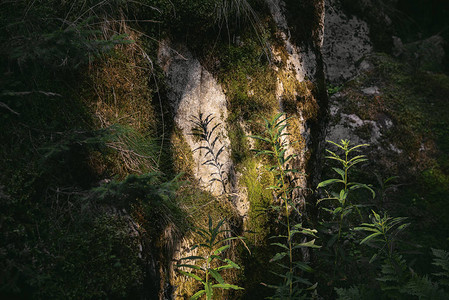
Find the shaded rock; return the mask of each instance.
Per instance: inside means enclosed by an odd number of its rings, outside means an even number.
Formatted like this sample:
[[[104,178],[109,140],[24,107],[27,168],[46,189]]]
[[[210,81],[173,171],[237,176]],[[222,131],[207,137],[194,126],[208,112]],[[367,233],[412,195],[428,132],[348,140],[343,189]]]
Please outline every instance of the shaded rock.
[[[295,45],[292,41],[291,37],[291,33],[287,23],[284,11],[285,9],[285,3],[281,0],[266,0],[267,4],[274,20],[278,28],[278,33],[285,44],[285,49],[288,54],[288,59],[287,64],[289,69],[295,72],[296,78],[300,83],[307,78],[312,79],[314,78],[317,70],[317,56],[312,49],[308,47]],[[317,30],[320,41],[317,41],[321,44],[323,41],[323,24],[316,29]],[[324,19],[324,12],[321,17]]]
[[[367,23],[354,16],[350,17],[345,14],[342,9],[338,0],[328,0],[325,7],[324,30],[324,41],[322,49],[326,79],[333,84],[340,84],[350,79],[358,74],[360,67],[358,63],[366,54],[372,52],[373,48],[369,36],[369,29]]]
[[[368,95],[375,95],[380,94],[378,87],[374,86],[375,87],[369,87],[362,89],[362,92]]]

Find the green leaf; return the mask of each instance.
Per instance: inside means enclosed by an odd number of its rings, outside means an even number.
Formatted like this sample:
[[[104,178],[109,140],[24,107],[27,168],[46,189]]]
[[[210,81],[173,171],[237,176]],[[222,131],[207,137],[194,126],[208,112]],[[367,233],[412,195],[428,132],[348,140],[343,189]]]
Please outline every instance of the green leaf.
[[[271,243],[271,245],[273,245],[281,247],[287,250],[289,249],[286,245],[279,243]]]
[[[367,156],[363,155],[359,155],[357,156],[356,156],[350,159],[348,162],[352,162],[359,159],[363,159],[368,160],[364,158]]]
[[[334,145],[343,150],[345,150],[345,147],[339,144],[329,140],[327,140],[325,141]]]
[[[324,198],[317,200],[317,204],[318,204],[323,201],[328,200],[340,200],[336,197],[327,197],[329,198]],[[322,209],[324,209],[328,211],[329,211],[328,209],[324,208]]]
[[[339,174],[342,178],[344,181],[345,175],[345,173],[342,169],[333,167],[332,169]]]
[[[274,154],[274,152],[273,151],[265,150],[253,150],[256,152],[256,156],[263,155],[263,154],[271,156],[275,155]]]
[[[229,289],[239,290],[243,290],[245,288],[239,287],[240,286],[229,284],[224,283],[220,284],[216,284],[212,285],[212,288],[216,288]]]
[[[186,257],[180,258],[180,260],[203,260],[206,258],[199,256],[190,256]]]
[[[247,137],[260,140],[268,143],[271,144],[271,140],[268,139],[260,136],[249,135],[251,136],[247,136]]]
[[[367,159],[356,159],[358,160],[351,161],[348,167],[349,168],[359,163],[367,161]]]
[[[374,227],[376,226],[372,225],[374,228],[366,227],[355,227],[354,230],[359,231],[363,231],[361,230],[366,231],[379,232],[379,229],[378,229]],[[372,224],[367,224],[370,225]]]
[[[327,152],[333,156],[334,157],[339,158],[339,156],[335,153],[332,151],[328,149],[326,149],[326,153]]]
[[[265,189],[270,189],[277,190],[282,188],[278,186],[277,186],[270,186]]]
[[[406,223],[404,224],[403,224],[398,227],[398,231],[401,231],[408,227],[411,223]]]
[[[209,232],[211,232],[212,234],[213,230],[213,223],[212,218],[209,214],[208,218],[209,218],[208,222]]]
[[[224,261],[220,256],[216,255],[210,255],[209,257],[209,261],[212,261],[213,259],[217,259],[221,261]]]
[[[201,290],[197,292],[189,299],[191,300],[195,300],[200,298],[206,291],[205,290]]]
[[[274,257],[270,260],[270,262],[274,262],[280,260],[286,256],[287,254],[287,252],[279,252],[281,253],[276,253]]]
[[[332,214],[336,215],[337,214],[341,212],[343,208],[342,207],[338,207],[332,211]]]
[[[293,248],[293,249],[304,248],[319,248],[322,246],[315,245],[315,239],[312,240],[304,243],[296,244],[295,245]]]
[[[367,147],[371,145],[368,144],[361,144],[357,145],[349,149],[348,152],[350,152],[358,148],[363,147]]]
[[[346,166],[347,162],[342,159],[338,157],[328,156],[326,156],[326,158],[335,160],[340,162]]]
[[[317,188],[324,187],[331,184],[338,182],[340,183],[344,183],[345,182],[339,179],[330,179],[328,180],[323,181],[318,184]]]
[[[314,284],[306,289],[308,291],[315,290],[317,287],[318,286],[318,282]]]
[[[227,258],[224,260],[224,261],[233,267],[233,268],[240,269],[240,266],[236,264],[236,263],[231,260]]]
[[[185,276],[190,277],[200,282],[204,283],[204,281],[198,276],[192,273],[188,272],[186,272],[178,270],[178,272]]]
[[[297,262],[294,262],[295,267],[296,267],[306,272],[313,272],[313,269],[306,263],[299,261],[295,261]]]
[[[376,232],[378,233],[374,233],[364,238],[360,243],[361,244],[363,244],[380,235],[382,235],[382,233],[380,232]]]
[[[226,238],[217,242],[215,245],[219,243],[224,243],[229,241],[238,239],[241,240],[245,239],[245,238],[238,236],[234,237],[232,237]],[[224,232],[228,232],[227,230],[225,231],[221,231]]]
[[[375,196],[375,192],[369,185],[360,183],[355,183],[353,182],[348,184],[350,190],[354,190],[362,188],[366,189],[372,193],[372,197],[374,200]]]
[[[340,203],[341,201],[343,204],[346,199],[348,194],[348,192],[344,190],[341,190],[339,196]]]
[[[225,250],[229,248],[230,248],[231,245],[226,245],[224,246],[223,246],[219,248],[214,251],[214,254],[219,254],[223,252]]]
[[[180,264],[175,266],[179,267],[177,268],[182,267],[184,267],[198,270],[202,270],[202,268],[198,266],[189,264]]]
[[[212,287],[210,282],[204,284],[205,287],[206,295],[207,300],[208,300],[212,299],[213,291],[212,292]]]
[[[214,268],[218,271],[220,271],[226,269],[230,269],[235,268],[231,265],[229,264],[221,266],[220,266],[216,268]]]
[[[218,281],[216,282],[222,283],[220,284],[224,283],[224,281],[222,277],[217,271],[213,269],[209,269],[210,274]]]

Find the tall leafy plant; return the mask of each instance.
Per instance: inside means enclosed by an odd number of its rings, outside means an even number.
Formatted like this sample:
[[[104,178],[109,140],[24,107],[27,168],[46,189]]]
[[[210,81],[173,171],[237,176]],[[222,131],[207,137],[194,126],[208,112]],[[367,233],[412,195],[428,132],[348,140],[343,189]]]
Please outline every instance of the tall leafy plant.
[[[360,148],[368,146],[368,144],[351,145],[350,140],[342,140],[338,143],[331,141],[326,141],[337,148],[335,152],[329,149],[325,149],[327,154],[326,158],[332,161],[336,161],[340,166],[331,168],[338,176],[320,182],[317,188],[335,187],[333,189],[325,190],[325,196],[317,201],[318,204],[324,201],[332,202],[328,207],[322,207],[323,210],[329,212],[335,222],[325,221],[321,224],[325,227],[323,234],[328,235],[327,240],[328,240],[326,249],[334,259],[333,263],[334,267],[334,276],[337,271],[342,271],[342,268],[338,268],[339,264],[343,264],[343,260],[346,259],[346,249],[350,244],[356,249],[355,240],[352,231],[348,230],[352,227],[349,217],[355,211],[362,221],[363,217],[359,208],[360,204],[354,203],[350,196],[352,192],[358,189],[365,189],[369,191],[374,199],[376,193],[369,185],[351,181],[350,178],[350,171],[357,165],[366,161],[366,156],[358,154]]]
[[[201,242],[191,247],[190,251],[197,249],[197,251],[205,254],[184,257],[180,259],[181,263],[177,265],[178,272],[183,275],[194,279],[202,285],[202,289],[198,291],[190,298],[191,300],[198,299],[205,294],[207,300],[212,299],[215,289],[228,289],[239,290],[244,289],[239,286],[227,283],[225,281],[220,273],[224,270],[229,269],[240,269],[240,266],[228,258],[225,258],[224,254],[231,246],[230,241],[243,238],[239,237],[226,237],[227,230],[221,229],[225,221],[224,219],[214,225],[211,217],[209,215],[208,229],[199,228],[194,232],[200,237]],[[191,269],[190,273],[181,269]],[[187,263],[192,260],[195,263]]]
[[[275,207],[280,211],[283,210],[283,214],[285,218],[286,235],[271,236],[271,239],[277,239],[280,241],[270,244],[280,249],[270,261],[276,263],[285,273],[275,273],[284,280],[278,285],[267,285],[277,290],[273,299],[293,299],[300,298],[304,291],[301,287],[303,284],[311,286],[310,282],[300,276],[302,271],[311,271],[312,269],[306,263],[299,260],[296,255],[300,249],[307,248],[316,248],[320,246],[315,245],[316,231],[311,229],[303,228],[301,223],[296,223],[292,216],[292,211],[295,210],[298,214],[302,214],[295,207],[292,195],[293,190],[298,187],[292,186],[289,182],[290,175],[298,175],[299,171],[295,169],[290,168],[289,164],[296,154],[287,154],[289,143],[287,137],[289,135],[286,131],[289,119],[283,113],[279,113],[270,120],[264,119],[265,125],[265,130],[262,135],[249,136],[263,143],[264,149],[257,150],[253,150],[257,156],[263,155],[271,159],[273,163],[268,166],[268,170],[275,175],[275,185],[268,187],[273,190],[277,198],[280,199],[279,207]],[[304,236],[308,236],[314,239],[305,241]]]

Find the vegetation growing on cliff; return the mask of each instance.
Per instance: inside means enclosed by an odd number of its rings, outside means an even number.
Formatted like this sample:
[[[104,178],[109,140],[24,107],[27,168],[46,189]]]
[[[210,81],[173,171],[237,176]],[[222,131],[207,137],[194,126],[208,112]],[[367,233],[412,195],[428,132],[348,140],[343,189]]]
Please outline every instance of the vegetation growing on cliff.
[[[378,165],[363,160],[350,178],[372,184],[377,196],[371,202],[371,190],[350,188],[326,191],[341,204],[324,206],[318,214],[313,214],[314,201],[326,193],[305,191],[308,203],[293,201],[294,181],[282,140],[273,139],[264,144],[262,118],[272,119],[281,107],[291,119],[270,126],[289,130],[295,154],[302,153],[309,142],[301,135],[309,129],[299,125],[322,121],[320,113],[325,105],[319,82],[297,82],[293,72],[287,71],[287,52],[264,0],[199,0],[77,1],[11,1],[0,4],[0,84],[0,298],[44,299],[89,298],[166,298],[208,294],[211,286],[217,288],[215,295],[222,298],[259,299],[274,295],[279,298],[300,294],[305,297],[356,299],[379,296],[375,289],[381,288],[383,298],[447,297],[448,258],[447,249],[449,162],[448,117],[449,80],[446,74],[429,72],[421,65],[397,60],[384,53],[369,57],[372,69],[337,90],[348,97],[342,105],[365,120],[377,120],[382,113],[396,125],[386,134],[403,152],[398,156],[371,157],[372,148],[364,153]],[[226,127],[230,137],[235,178],[221,170],[221,165],[215,160],[219,180],[223,183],[223,195],[217,197],[204,190],[194,177],[192,151],[173,120],[173,107],[167,96],[169,88],[157,63],[157,48],[164,37],[189,44],[190,50],[215,77],[225,91],[229,112]],[[200,276],[200,284],[173,273],[173,258],[180,258],[184,247],[200,243],[202,239],[191,232],[198,227],[208,228],[213,235],[223,226],[228,236],[244,235],[250,252],[242,244],[224,244],[205,260],[224,261],[229,265],[208,267],[204,276],[215,278],[214,286]],[[310,47],[320,37],[316,27],[321,13],[318,1],[285,1],[294,42]],[[248,200],[248,211],[242,217],[233,204],[235,194]],[[383,90],[382,95],[365,95],[360,89],[375,84]],[[251,148],[270,154],[272,145],[277,149],[274,157],[254,157]],[[344,169],[331,166],[348,184]],[[218,226],[209,224],[208,215],[214,221],[225,220]],[[318,238],[319,251],[307,237]],[[272,51],[281,53],[279,60],[273,60]],[[312,170],[308,177],[319,177],[318,170]],[[247,138],[252,134],[263,138],[256,141]],[[241,189],[237,191],[224,188],[227,184]],[[277,92],[280,85],[284,87],[282,98]],[[220,289],[232,289],[245,288],[232,293]],[[304,156],[314,158],[313,148]],[[378,185],[371,169],[378,171]],[[277,286],[277,294],[265,286]],[[370,128],[364,128],[365,136],[370,136]]]

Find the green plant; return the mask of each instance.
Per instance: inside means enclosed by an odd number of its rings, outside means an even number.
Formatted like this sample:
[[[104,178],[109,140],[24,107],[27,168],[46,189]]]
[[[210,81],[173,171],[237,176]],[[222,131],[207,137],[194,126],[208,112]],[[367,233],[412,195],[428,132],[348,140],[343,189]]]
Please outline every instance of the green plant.
[[[375,193],[369,185],[350,181],[350,171],[354,166],[363,162],[367,161],[365,155],[359,155],[355,154],[362,147],[368,146],[367,144],[363,144],[352,146],[348,140],[341,140],[340,144],[332,141],[326,141],[343,153],[336,152],[326,149],[327,154],[326,158],[332,161],[337,161],[340,167],[332,167],[332,170],[339,176],[320,182],[317,188],[334,187],[334,189],[326,190],[326,197],[319,199],[316,204],[326,201],[330,202],[328,207],[320,207],[324,211],[330,213],[331,220],[326,219],[319,224],[323,227],[319,229],[324,241],[327,240],[326,245],[322,252],[323,263],[333,265],[333,274],[334,278],[328,279],[328,284],[335,279],[340,280],[346,278],[346,272],[355,272],[359,269],[352,262],[360,256],[360,251],[356,241],[356,237],[353,231],[351,230],[354,226],[352,215],[355,211],[358,217],[363,221],[363,216],[360,210],[361,204],[355,203],[356,199],[353,194],[354,190],[363,189],[370,191],[373,199],[375,197]]]
[[[360,163],[367,161],[366,156],[364,155],[358,155],[351,157],[351,154],[358,151],[358,148],[368,146],[368,144],[360,144],[351,147],[350,140],[341,140],[340,144],[330,141],[326,141],[343,151],[343,157],[328,149],[325,150],[329,154],[326,158],[337,161],[341,164],[342,168],[333,167],[332,170],[336,172],[341,178],[334,178],[323,181],[318,184],[317,188],[323,188],[330,185],[338,184],[342,187],[339,192],[329,192],[327,197],[319,199],[316,204],[318,204],[323,201],[328,200],[336,200],[337,206],[335,209],[322,208],[331,213],[334,217],[338,218],[338,227],[339,225],[337,241],[340,239],[344,218],[348,215],[355,209],[360,213],[356,205],[352,204],[348,196],[351,191],[362,188],[369,190],[372,194],[373,200],[375,196],[375,192],[369,185],[360,183],[352,182],[349,181],[349,172],[351,168]]]
[[[332,95],[337,93],[344,87],[342,86],[335,86],[331,84],[327,86],[327,91],[329,96],[333,96]]]
[[[376,279],[381,285],[381,289],[389,298],[404,299],[414,296],[420,299],[447,299],[448,295],[441,287],[448,286],[449,270],[449,255],[447,251],[436,249],[431,249],[434,256],[433,265],[440,267],[443,271],[434,274],[435,280],[429,275],[419,275],[413,271],[406,260],[398,251],[394,246],[400,242],[398,235],[411,224],[403,222],[408,218],[402,217],[389,217],[385,212],[383,217],[373,211],[371,218],[371,223],[364,223],[359,227],[354,230],[363,231],[369,234],[359,242],[377,250],[370,260],[370,264],[379,257],[383,258],[383,262],[380,268],[380,273]],[[340,292],[344,291],[343,288]]]
[[[398,235],[401,232],[411,224],[409,223],[402,223],[408,218],[402,217],[390,217],[385,213],[382,217],[374,211],[372,210],[371,223],[363,223],[358,227],[354,228],[354,230],[371,233],[363,239],[359,244],[365,244],[371,247],[378,249],[378,253],[374,254],[370,260],[370,262],[374,261],[379,254],[383,255],[386,258],[392,259],[394,252],[394,245]]]
[[[272,299],[294,299],[302,297],[303,290],[300,285],[304,284],[312,286],[310,282],[300,276],[302,271],[312,271],[311,267],[306,263],[296,259],[295,255],[298,250],[305,248],[320,248],[315,244],[316,230],[303,228],[301,223],[294,224],[294,221],[291,216],[292,210],[301,215],[292,199],[292,192],[297,187],[291,186],[288,180],[289,176],[300,173],[299,171],[289,167],[289,162],[297,155],[293,154],[287,155],[287,148],[289,145],[287,137],[289,134],[284,131],[287,127],[289,118],[286,118],[284,113],[279,113],[270,120],[264,119],[265,123],[265,131],[263,135],[250,137],[263,142],[269,149],[259,150],[253,150],[258,155],[264,155],[273,159],[274,163],[267,168],[275,176],[275,184],[269,187],[281,201],[279,206],[272,206],[278,211],[282,210],[286,221],[285,227],[287,231],[287,235],[282,235],[272,236],[271,239],[278,238],[283,242],[275,242],[271,244],[282,249],[269,261],[276,262],[279,267],[286,271],[283,273],[274,273],[283,279],[282,283],[278,285],[266,285],[276,289],[276,293]],[[308,241],[295,242],[301,234],[315,238]],[[288,258],[287,265],[281,262],[283,258]]]
[[[242,288],[236,285],[226,283],[220,272],[227,269],[240,269],[240,266],[228,258],[224,258],[225,251],[231,247],[230,241],[238,239],[242,240],[242,237],[224,237],[230,231],[221,229],[225,221],[224,219],[219,222],[214,227],[212,218],[209,216],[208,229],[199,228],[194,232],[203,240],[191,247],[190,251],[197,249],[198,252],[203,252],[206,254],[184,257],[179,261],[195,261],[199,264],[191,264],[185,263],[177,264],[178,272],[183,275],[192,278],[203,285],[203,288],[194,294],[191,299],[198,299],[205,294],[207,300],[212,299],[214,289],[226,289],[241,290]],[[192,272],[183,271],[181,268],[187,268],[192,270]]]

